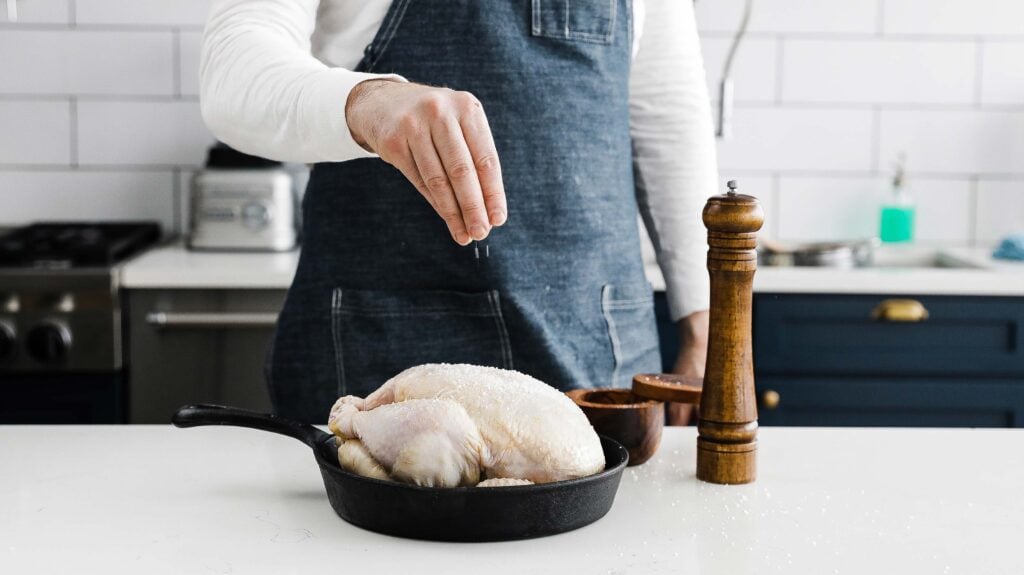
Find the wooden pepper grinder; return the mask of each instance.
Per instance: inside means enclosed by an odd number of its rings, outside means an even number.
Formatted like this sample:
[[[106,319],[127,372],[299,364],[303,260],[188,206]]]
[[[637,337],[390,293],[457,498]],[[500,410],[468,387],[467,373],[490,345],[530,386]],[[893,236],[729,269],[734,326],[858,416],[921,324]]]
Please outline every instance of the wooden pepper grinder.
[[[757,417],[752,357],[752,298],[753,278],[756,268],[756,232],[761,228],[764,218],[763,210],[756,198],[736,193],[736,181],[728,181],[729,193],[709,198],[703,212],[703,220],[708,232],[708,264],[711,286],[709,345],[702,397],[700,401],[697,446],[697,477],[704,481],[721,484],[739,484],[752,482],[756,479]]]

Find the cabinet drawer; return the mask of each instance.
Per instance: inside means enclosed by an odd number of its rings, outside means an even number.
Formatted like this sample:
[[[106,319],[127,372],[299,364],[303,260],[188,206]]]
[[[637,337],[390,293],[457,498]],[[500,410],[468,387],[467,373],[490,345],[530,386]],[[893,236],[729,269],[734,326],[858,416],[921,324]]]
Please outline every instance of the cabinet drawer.
[[[128,290],[130,331],[130,422],[140,424],[168,423],[171,415],[179,406],[190,403],[215,403],[232,405],[259,411],[270,411],[270,402],[263,376],[265,354],[273,334],[273,321],[283,304],[286,292],[282,290]]]
[[[1024,380],[992,380],[960,379],[938,380],[911,378],[866,378],[761,376],[757,382],[759,425],[812,426],[976,427],[1024,427]]]
[[[911,297],[927,309],[927,318],[919,321],[901,321],[874,319],[873,314],[884,302],[898,296],[756,294],[754,308],[755,365],[758,372],[768,374],[913,375],[1012,377],[1024,375],[1024,348],[1020,335],[1024,327],[1024,298],[970,297]]]

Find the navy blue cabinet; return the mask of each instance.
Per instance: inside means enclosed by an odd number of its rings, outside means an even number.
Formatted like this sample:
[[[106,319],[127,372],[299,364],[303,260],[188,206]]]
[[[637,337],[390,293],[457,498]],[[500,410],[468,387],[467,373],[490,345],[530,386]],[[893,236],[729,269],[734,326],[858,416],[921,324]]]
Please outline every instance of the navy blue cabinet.
[[[877,377],[810,376],[794,375],[763,375],[756,378],[759,400],[759,424],[797,426],[883,426],[906,427],[1024,427],[1024,381],[1008,379]],[[766,407],[763,397],[775,392],[778,403],[772,408]]]
[[[895,296],[857,295],[757,294],[754,300],[754,350],[761,425],[1024,427],[1024,346],[1021,339],[1024,328],[1024,298],[945,296],[907,296],[925,309],[928,318],[917,321],[890,321],[877,318],[876,312]]]
[[[999,427],[1024,427],[1024,298],[999,297],[783,294],[757,293],[754,299],[754,359],[759,405],[759,422],[763,425]],[[928,314],[922,321],[890,321],[876,318],[878,308],[893,298],[914,299]],[[664,366],[670,367],[679,343],[661,307]]]

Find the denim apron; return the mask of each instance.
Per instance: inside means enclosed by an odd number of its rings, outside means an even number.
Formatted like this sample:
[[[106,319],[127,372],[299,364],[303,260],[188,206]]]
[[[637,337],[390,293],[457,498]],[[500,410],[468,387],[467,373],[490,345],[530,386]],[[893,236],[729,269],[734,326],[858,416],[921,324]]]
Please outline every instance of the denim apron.
[[[633,374],[660,370],[651,286],[645,280],[640,255],[628,119],[628,85],[632,36],[631,0],[395,0],[358,68],[363,71],[400,74],[412,81],[471,92],[483,103],[499,154],[508,203],[508,221],[482,241],[463,248],[452,241],[444,222],[396,169],[377,158],[315,165],[304,201],[305,239],[297,274],[286,301],[268,359],[268,383],[277,413],[312,422],[323,421],[338,395],[365,395],[405,368],[427,362],[471,363],[520,370],[560,389],[629,385]]]

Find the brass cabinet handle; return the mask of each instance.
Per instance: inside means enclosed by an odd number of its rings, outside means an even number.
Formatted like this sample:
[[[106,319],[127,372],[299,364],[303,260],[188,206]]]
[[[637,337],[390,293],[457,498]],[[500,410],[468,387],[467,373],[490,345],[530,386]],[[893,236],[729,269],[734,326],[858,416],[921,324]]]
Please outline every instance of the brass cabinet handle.
[[[781,399],[780,394],[774,390],[766,390],[761,397],[763,407],[770,410],[776,409],[780,403]]]
[[[893,322],[920,322],[929,319],[929,312],[920,301],[912,299],[886,299],[879,303],[870,314],[874,320]]]

